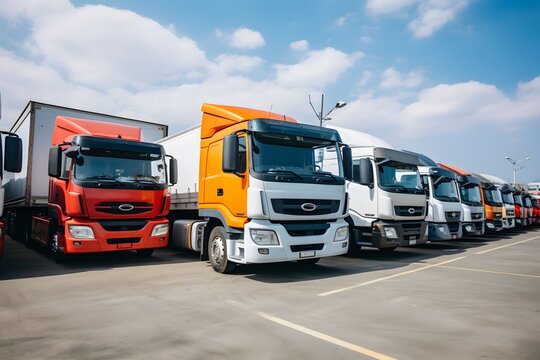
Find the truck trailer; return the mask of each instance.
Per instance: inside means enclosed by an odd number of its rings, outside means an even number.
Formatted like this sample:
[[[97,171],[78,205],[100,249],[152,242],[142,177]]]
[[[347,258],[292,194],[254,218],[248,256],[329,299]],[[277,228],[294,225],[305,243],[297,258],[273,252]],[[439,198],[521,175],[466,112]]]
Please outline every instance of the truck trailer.
[[[338,127],[331,127],[338,130],[344,141],[351,147],[353,160],[353,178],[347,182],[347,191],[350,197],[348,222],[350,226],[351,236],[351,243],[349,247],[349,254],[353,255],[363,246],[375,247],[385,251],[391,251],[400,246],[408,246],[426,243],[428,238],[428,228],[425,220],[426,214],[426,195],[422,185],[418,167],[422,165],[417,156],[395,149],[388,143],[378,138],[360,131]]]
[[[174,159],[170,159],[168,169],[165,159],[166,155],[162,146],[154,143],[167,135],[167,126],[160,124],[102,114],[31,101],[11,127],[11,131],[23,139],[24,151],[23,171],[10,177],[5,183],[6,195],[7,224],[11,233],[22,238],[28,244],[38,243],[49,248],[57,260],[65,260],[66,254],[100,252],[124,250],[136,250],[140,256],[151,256],[153,249],[167,246],[169,225],[167,217],[170,201],[168,185],[175,182],[176,171]]]
[[[226,273],[233,271],[237,264],[295,261],[314,264],[322,257],[344,254],[348,249],[347,198],[344,179],[351,173],[350,149],[342,144],[338,131],[298,123],[290,117],[266,111],[225,105],[203,104],[201,125],[159,141],[169,153],[179,159],[179,183],[171,188],[171,200],[172,244],[201,253],[201,260],[209,260],[215,272]],[[324,161],[333,158],[332,165]]]

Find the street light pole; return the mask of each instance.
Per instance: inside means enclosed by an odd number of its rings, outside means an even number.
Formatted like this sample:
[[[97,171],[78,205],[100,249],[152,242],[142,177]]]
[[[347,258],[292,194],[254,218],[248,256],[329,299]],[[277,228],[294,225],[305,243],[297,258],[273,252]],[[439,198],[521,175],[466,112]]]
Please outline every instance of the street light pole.
[[[346,107],[347,103],[342,101],[338,101],[334,107],[324,116],[323,117],[324,98],[324,94],[322,94],[321,97],[321,108],[319,113],[316,111],[311,101],[311,98],[308,94],[309,102],[312,108],[320,123],[320,127],[323,127],[323,122],[331,120],[328,116],[333,110],[337,108],[341,108]]]
[[[519,160],[514,160],[507,156],[504,158],[507,159],[513,166],[513,183],[515,186],[516,182],[516,174],[517,170],[519,170],[525,168],[525,165],[522,166],[518,168],[516,168],[516,164],[520,163],[527,160],[531,160],[530,156]]]

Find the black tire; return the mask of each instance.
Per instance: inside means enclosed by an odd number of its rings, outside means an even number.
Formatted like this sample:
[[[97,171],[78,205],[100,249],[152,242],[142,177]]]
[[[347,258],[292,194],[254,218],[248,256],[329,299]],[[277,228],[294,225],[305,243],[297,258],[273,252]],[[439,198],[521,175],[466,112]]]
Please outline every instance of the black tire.
[[[154,249],[140,249],[135,251],[138,257],[144,258],[148,258],[152,256]]]
[[[226,240],[226,233],[224,227],[218,226],[213,228],[210,234],[208,242],[208,252],[209,260],[214,270],[219,273],[231,273],[235,269],[236,265],[234,262],[228,261],[227,255]]]
[[[297,260],[298,263],[306,265],[313,265],[317,263],[320,259],[321,258],[309,258],[307,259],[303,259]]]
[[[25,246],[30,249],[32,249],[36,243],[34,241],[31,236],[31,227],[30,225],[24,227],[23,241]]]
[[[398,247],[396,246],[392,247],[389,247],[381,248],[378,250],[385,252],[391,252],[393,251]]]

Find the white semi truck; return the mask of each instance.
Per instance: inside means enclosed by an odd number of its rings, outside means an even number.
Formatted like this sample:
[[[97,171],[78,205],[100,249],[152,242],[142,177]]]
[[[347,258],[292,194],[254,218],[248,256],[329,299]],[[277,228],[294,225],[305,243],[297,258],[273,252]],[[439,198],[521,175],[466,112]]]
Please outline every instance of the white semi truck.
[[[376,137],[359,131],[338,127],[331,127],[339,131],[343,141],[351,147],[353,160],[353,178],[347,182],[347,191],[349,195],[349,215],[348,220],[351,231],[351,242],[348,253],[353,254],[363,246],[369,246],[384,250],[390,251],[399,246],[408,246],[426,243],[428,238],[428,228],[425,220],[426,214],[426,195],[422,185],[418,167],[422,165],[417,156],[394,149],[390,144]]]
[[[463,219],[463,215],[456,178],[456,174],[451,171],[439,167],[435,161],[425,155],[411,152],[410,153],[417,156],[419,160],[425,166],[420,166],[419,170],[428,200],[428,206],[426,220],[428,222],[429,232],[428,240],[433,241],[440,241],[457,239],[463,237],[462,225]]]

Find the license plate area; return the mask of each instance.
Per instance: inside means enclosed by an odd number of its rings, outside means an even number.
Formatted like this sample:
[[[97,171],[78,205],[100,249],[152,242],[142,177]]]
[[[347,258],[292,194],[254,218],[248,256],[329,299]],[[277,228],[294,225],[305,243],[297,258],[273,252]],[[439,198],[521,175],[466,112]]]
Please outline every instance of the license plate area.
[[[305,251],[300,251],[299,256],[300,258],[304,258],[315,257],[316,251],[314,250],[309,250]]]

